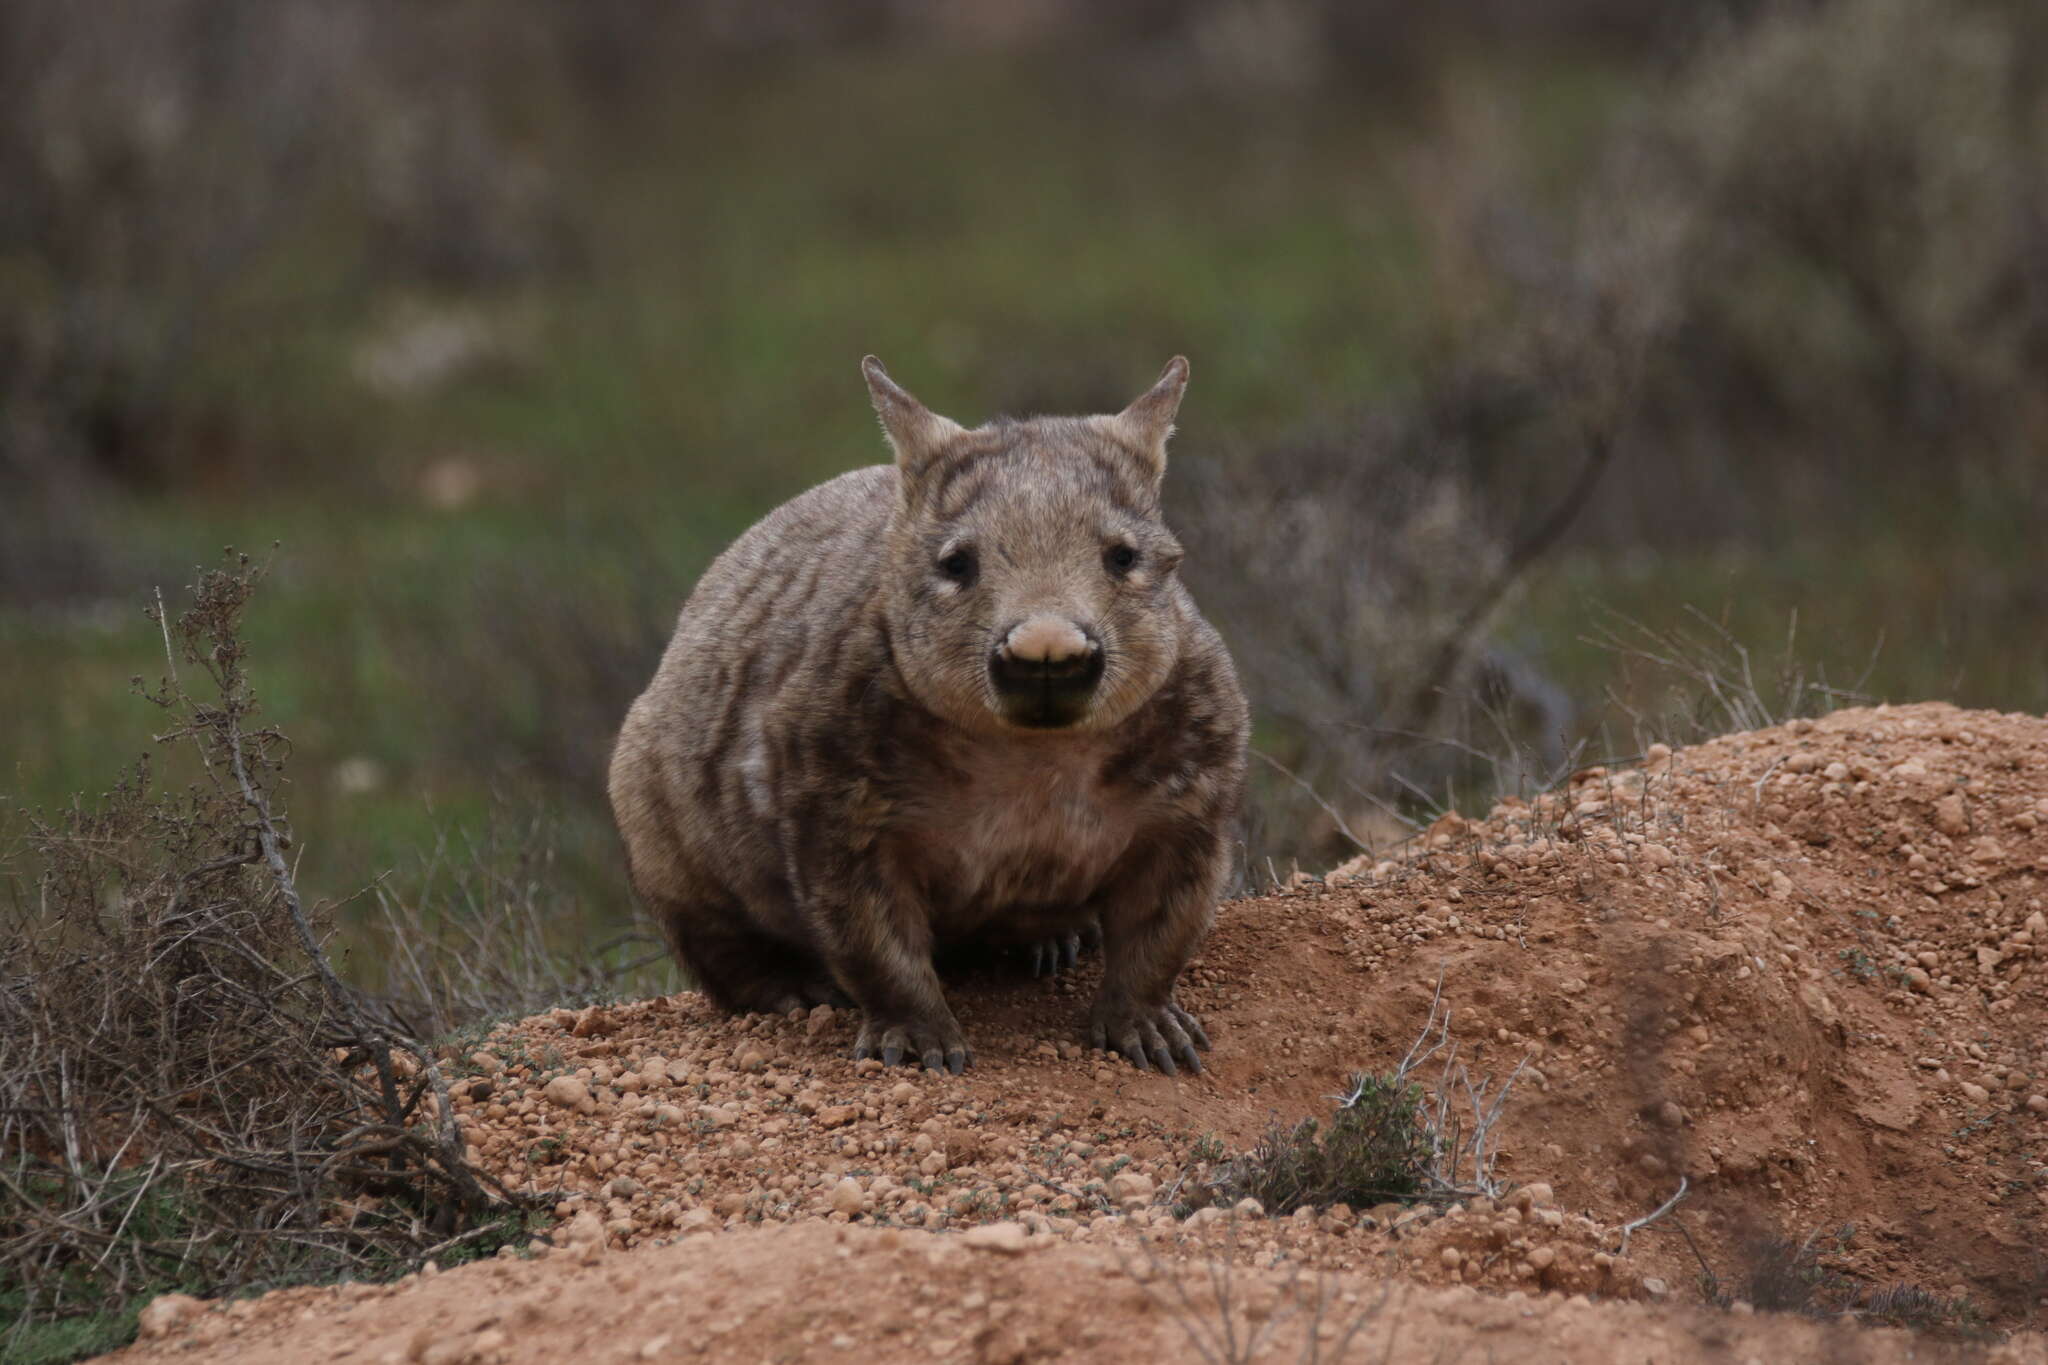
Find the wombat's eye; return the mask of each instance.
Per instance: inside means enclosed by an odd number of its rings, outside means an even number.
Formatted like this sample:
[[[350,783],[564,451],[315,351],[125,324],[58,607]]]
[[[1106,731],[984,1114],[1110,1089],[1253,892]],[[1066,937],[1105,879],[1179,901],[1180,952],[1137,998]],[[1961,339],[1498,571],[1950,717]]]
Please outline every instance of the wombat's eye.
[[[941,575],[957,583],[968,583],[975,575],[977,565],[974,553],[967,549],[957,549],[940,559],[937,566]]]
[[[1113,573],[1121,575],[1129,572],[1138,564],[1139,552],[1132,546],[1125,544],[1111,546],[1105,553],[1104,560],[1107,568]]]

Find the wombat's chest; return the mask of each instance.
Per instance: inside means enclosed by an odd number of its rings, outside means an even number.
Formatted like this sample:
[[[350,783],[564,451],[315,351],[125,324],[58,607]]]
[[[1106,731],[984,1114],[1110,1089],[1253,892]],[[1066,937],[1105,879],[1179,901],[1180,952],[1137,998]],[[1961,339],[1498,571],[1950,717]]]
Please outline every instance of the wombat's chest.
[[[1038,937],[1081,919],[1085,905],[1132,843],[1139,817],[1127,796],[1120,800],[1101,781],[1100,755],[1084,750],[1037,761],[1026,759],[981,763],[924,802],[905,833],[910,854],[921,863],[939,936]]]

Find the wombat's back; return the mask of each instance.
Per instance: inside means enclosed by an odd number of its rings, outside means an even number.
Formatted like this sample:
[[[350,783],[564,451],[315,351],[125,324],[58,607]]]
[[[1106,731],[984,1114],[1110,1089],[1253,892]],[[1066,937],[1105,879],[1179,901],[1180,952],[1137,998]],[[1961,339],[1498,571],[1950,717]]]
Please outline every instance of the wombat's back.
[[[742,883],[776,875],[779,856],[762,821],[775,813],[774,774],[759,743],[762,714],[771,707],[832,705],[839,675],[859,666],[863,633],[872,633],[880,546],[897,490],[897,472],[887,465],[848,472],[780,506],[740,537],[707,569],[681,610],[678,627],[651,683],[628,713],[610,767],[610,793],[636,886],[649,900],[694,899],[708,893],[706,858],[716,858],[723,893],[745,892]]]

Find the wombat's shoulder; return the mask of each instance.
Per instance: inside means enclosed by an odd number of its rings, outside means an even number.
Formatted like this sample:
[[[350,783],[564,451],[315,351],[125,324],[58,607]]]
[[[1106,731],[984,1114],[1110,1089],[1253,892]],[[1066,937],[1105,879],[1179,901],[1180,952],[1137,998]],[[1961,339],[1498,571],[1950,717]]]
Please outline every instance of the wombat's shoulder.
[[[899,488],[897,471],[889,465],[858,468],[826,481],[775,508],[734,541],[705,572],[683,607],[684,624],[766,576],[786,576],[822,559],[844,559],[856,564],[873,564]]]
[[[743,720],[757,725],[764,704],[795,686],[806,705],[816,705],[823,694],[818,659],[848,657],[834,641],[863,631],[879,586],[880,545],[899,489],[895,469],[879,465],[842,474],[777,507],[732,543],[705,571],[683,605],[674,634],[651,683],[627,714],[618,749],[629,769],[633,752],[645,750],[728,760],[720,739],[730,740]],[[615,763],[614,783],[632,774]]]

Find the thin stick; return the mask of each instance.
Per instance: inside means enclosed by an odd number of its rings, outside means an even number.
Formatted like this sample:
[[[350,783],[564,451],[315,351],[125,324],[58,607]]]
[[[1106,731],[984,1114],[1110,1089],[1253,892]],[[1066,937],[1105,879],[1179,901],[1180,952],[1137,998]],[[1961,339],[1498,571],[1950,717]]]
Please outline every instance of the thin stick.
[[[1688,1179],[1682,1175],[1676,1193],[1651,1213],[1624,1225],[1621,1230],[1622,1236],[1619,1253],[1626,1254],[1633,1232],[1652,1225],[1675,1208],[1687,1193]]]
[[[1254,748],[1251,752],[1293,782],[1311,797],[1324,813],[1329,816],[1343,835],[1363,853],[1373,854],[1373,848],[1353,832],[1340,814],[1313,786],[1267,754]]]

